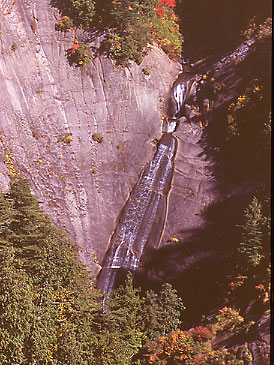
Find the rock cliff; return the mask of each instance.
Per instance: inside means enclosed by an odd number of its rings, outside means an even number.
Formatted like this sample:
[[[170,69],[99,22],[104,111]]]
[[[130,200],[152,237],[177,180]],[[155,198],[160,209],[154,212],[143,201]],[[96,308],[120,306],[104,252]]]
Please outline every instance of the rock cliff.
[[[98,57],[90,64],[82,69],[69,65],[65,52],[73,42],[74,34],[58,32],[54,29],[58,19],[58,11],[51,7],[47,0],[23,1],[5,1],[0,3],[1,33],[0,77],[1,81],[0,100],[1,104],[0,119],[1,154],[0,167],[1,173],[0,188],[5,191],[10,181],[10,175],[19,172],[30,181],[33,191],[43,201],[43,208],[57,224],[64,227],[78,244],[81,260],[96,274],[99,266],[93,262],[93,253],[101,260],[105,252],[118,215],[142,168],[153,154],[155,149],[152,141],[161,135],[161,120],[170,85],[179,71],[178,65],[173,62],[158,48],[153,48],[140,66],[133,64],[124,69],[114,65],[112,61],[102,56]],[[82,37],[90,37],[79,32]]]
[[[0,189],[6,192],[11,178],[19,173],[30,181],[32,190],[41,200],[43,209],[50,215],[56,224],[63,227],[78,245],[80,258],[95,275],[99,271],[119,216],[143,168],[155,153],[157,140],[161,137],[163,120],[166,114],[170,86],[180,71],[180,65],[172,61],[157,47],[153,47],[141,65],[131,64],[125,68],[119,67],[103,55],[99,55],[88,65],[82,68],[69,65],[65,51],[72,46],[75,34],[71,32],[64,33],[54,29],[59,17],[57,10],[51,7],[48,0],[2,0],[0,4],[0,86]],[[190,121],[182,120],[175,134],[178,144],[174,174],[168,201],[164,229],[159,248],[147,252],[139,279],[149,278],[149,286],[165,281],[173,282],[179,289],[189,311],[186,326],[225,301],[219,283],[228,273],[227,255],[232,248],[234,229],[255,190],[267,182],[269,166],[252,163],[243,170],[237,155],[225,156],[220,150],[226,126],[226,113],[229,103],[243,91],[250,79],[260,78],[269,96],[270,54],[269,34],[243,41],[234,39],[227,47],[219,33],[208,41],[204,33],[205,45],[199,49],[200,36],[196,31],[188,36],[195,39],[193,57],[197,73],[207,73],[214,81],[204,99],[208,98],[204,113],[199,113]],[[90,42],[90,49],[100,44],[95,32],[88,34],[78,30],[77,38]],[[260,344],[268,342],[269,327],[261,321],[257,337]],[[251,342],[255,353],[259,351],[256,342]],[[254,363],[261,363],[259,355]],[[186,47],[191,48],[189,39]],[[223,44],[216,50],[216,44]],[[216,297],[221,299],[216,305]],[[225,29],[230,27],[224,22]]]

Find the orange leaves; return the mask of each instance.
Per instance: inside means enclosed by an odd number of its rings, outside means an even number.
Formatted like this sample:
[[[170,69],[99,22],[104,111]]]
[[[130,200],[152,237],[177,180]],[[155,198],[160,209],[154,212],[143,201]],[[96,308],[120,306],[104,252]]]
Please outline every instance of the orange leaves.
[[[73,44],[71,48],[71,49],[68,50],[68,52],[72,53],[76,53],[76,51],[79,47],[80,46],[78,40],[75,39]]]
[[[76,39],[75,39],[73,44],[72,44],[71,48],[66,51],[69,59],[71,63],[74,63],[79,67],[86,65],[90,62],[90,57],[89,53],[88,46],[85,42],[80,42]]]

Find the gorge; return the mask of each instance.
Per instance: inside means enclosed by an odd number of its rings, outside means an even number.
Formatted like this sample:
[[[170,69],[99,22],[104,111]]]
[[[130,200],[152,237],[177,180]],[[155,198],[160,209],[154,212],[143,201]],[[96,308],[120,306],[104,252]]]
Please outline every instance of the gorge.
[[[180,92],[175,98],[185,115],[180,115],[178,108],[168,104],[173,83],[184,75],[180,62],[172,60],[157,46],[153,45],[141,64],[130,62],[125,67],[119,66],[104,54],[98,54],[84,67],[69,65],[66,52],[76,38],[89,44],[89,50],[98,49],[102,38],[94,31],[86,32],[80,29],[64,32],[54,29],[61,14],[45,0],[5,1],[0,3],[1,39],[0,73],[1,86],[0,95],[0,190],[7,192],[12,179],[19,175],[29,180],[34,194],[38,196],[44,210],[56,224],[64,229],[78,246],[79,257],[94,277],[98,276],[98,287],[107,292],[120,282],[125,270],[135,271],[135,285],[158,290],[163,282],[171,282],[183,299],[186,307],[184,326],[188,328],[208,319],[221,306],[230,304],[241,309],[250,321],[254,320],[254,336],[246,341],[253,350],[256,365],[262,363],[263,351],[269,347],[269,326],[264,312],[256,309],[260,300],[247,297],[239,299],[233,290],[230,297],[224,289],[233,275],[232,264],[237,247],[238,227],[244,223],[243,213],[254,195],[264,200],[264,191],[269,189],[269,157],[263,133],[256,126],[257,120],[267,122],[269,118],[270,90],[270,54],[269,7],[251,1],[249,5],[235,1],[226,2],[186,1],[177,10],[182,15],[185,41],[184,48],[193,63],[193,72],[199,81],[189,105]],[[228,144],[227,135],[229,116],[233,130],[235,122],[244,124],[240,132],[247,131],[247,138]],[[257,28],[248,28],[250,19],[257,15]],[[262,104],[254,111],[245,100]],[[256,134],[250,131],[249,125],[255,125]],[[243,117],[247,109],[248,121]],[[250,36],[242,35],[249,30]],[[167,115],[175,120],[166,120]]]

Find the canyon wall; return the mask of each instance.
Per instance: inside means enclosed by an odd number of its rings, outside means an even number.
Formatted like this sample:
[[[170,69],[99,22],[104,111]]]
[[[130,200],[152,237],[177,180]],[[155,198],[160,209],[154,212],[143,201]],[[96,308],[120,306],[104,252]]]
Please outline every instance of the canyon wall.
[[[53,219],[55,223],[63,227],[78,245],[81,259],[95,274],[100,266],[92,260],[95,252],[100,262],[106,250],[110,236],[114,229],[116,219],[137,179],[141,169],[151,157],[155,151],[154,139],[159,138],[161,134],[161,124],[170,85],[180,70],[179,65],[173,62],[158,48],[154,47],[141,65],[132,64],[125,68],[118,67],[109,59],[102,55],[92,60],[90,64],[83,68],[70,66],[66,57],[65,50],[71,47],[75,35],[71,32],[64,33],[54,30],[59,17],[57,10],[51,7],[48,0],[20,1],[15,2],[6,0],[0,4],[1,35],[0,76],[1,83],[0,96],[0,190],[7,191],[11,175],[19,173],[30,181],[32,190],[42,202],[42,207]],[[84,34],[78,30],[77,38],[92,38],[92,34]],[[90,46],[96,46],[96,39]]]

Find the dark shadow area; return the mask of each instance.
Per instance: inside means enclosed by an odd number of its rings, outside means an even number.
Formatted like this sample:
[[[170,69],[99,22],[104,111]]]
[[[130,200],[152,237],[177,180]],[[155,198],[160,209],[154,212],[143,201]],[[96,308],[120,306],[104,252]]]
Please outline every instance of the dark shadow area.
[[[113,1],[111,0],[105,0],[102,2],[97,0],[95,6],[95,10],[94,23],[98,28],[99,29],[104,29],[108,26],[110,26],[113,20],[110,15],[113,8]]]
[[[269,0],[263,0],[259,1],[255,0],[248,1],[242,0],[229,0],[225,1],[215,0],[186,0],[182,1],[177,1],[176,11],[180,19],[180,27],[185,41],[183,45],[184,53],[186,57],[190,57],[191,62],[204,59],[214,61],[221,55],[230,51],[239,43],[239,39],[240,33],[248,28],[250,19],[254,19],[258,23],[262,23],[266,18],[272,16],[271,7],[273,3]]]
[[[270,158],[270,141],[271,137],[264,132],[265,124],[269,119],[269,114],[271,110],[271,60],[270,56],[271,52],[271,46],[270,39],[258,43],[256,51],[252,53],[242,62],[223,72],[221,82],[227,77],[230,79],[230,84],[226,84],[226,90],[217,94],[216,101],[212,99],[213,109],[204,118],[210,121],[205,129],[201,143],[207,156],[215,162],[212,168],[212,172],[217,179],[219,183],[225,190],[229,186],[234,186],[248,181],[249,185],[265,183],[269,184],[271,163]],[[261,100],[255,104],[252,102],[247,103],[241,114],[239,112],[238,117],[242,118],[242,122],[239,128],[240,136],[233,136],[228,139],[228,107],[231,102],[236,102],[239,95],[244,95],[246,87],[250,87],[255,80],[261,87]],[[223,101],[224,97],[227,101]]]
[[[239,243],[239,232],[236,226],[243,223],[243,211],[250,202],[253,196],[257,192],[253,191],[248,193],[226,199],[212,205],[205,211],[204,215],[207,222],[206,227],[201,229],[193,229],[190,237],[187,241],[153,250],[147,253],[147,257],[144,267],[144,272],[137,273],[135,282],[137,286],[141,285],[143,289],[153,288],[157,292],[163,282],[169,282],[178,290],[178,294],[182,297],[186,309],[183,314],[184,327],[188,328],[194,325],[197,325],[203,316],[215,308],[225,304],[226,300],[226,293],[224,290],[229,281],[229,275],[233,275],[233,267],[236,267],[233,263],[236,248]]]

